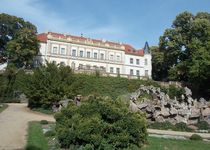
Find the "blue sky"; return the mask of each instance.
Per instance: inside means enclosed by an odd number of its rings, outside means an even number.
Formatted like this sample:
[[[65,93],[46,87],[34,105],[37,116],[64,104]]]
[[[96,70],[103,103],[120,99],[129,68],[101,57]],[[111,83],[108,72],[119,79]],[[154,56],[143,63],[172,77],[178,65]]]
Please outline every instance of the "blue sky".
[[[83,34],[86,37],[108,40],[118,42],[128,43],[139,49],[144,46],[145,41],[148,41],[150,46],[153,45],[158,45],[159,36],[162,35],[165,29],[170,27],[177,14],[178,14],[184,11],[189,11],[194,14],[201,11],[205,11],[210,13],[210,0],[0,0],[0,13],[6,13],[20,17],[31,22],[37,26],[39,33],[47,31],[51,31],[77,35]]]

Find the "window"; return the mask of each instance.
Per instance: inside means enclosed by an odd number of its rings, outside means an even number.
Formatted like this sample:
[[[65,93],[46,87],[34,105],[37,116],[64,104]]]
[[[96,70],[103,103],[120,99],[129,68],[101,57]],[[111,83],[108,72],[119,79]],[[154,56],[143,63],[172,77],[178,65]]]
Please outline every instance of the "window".
[[[87,52],[87,58],[90,58],[90,52]]]
[[[74,48],[72,51],[72,56],[76,56],[76,50]]]
[[[140,74],[139,70],[136,70],[136,75],[139,76],[140,76]]]
[[[136,59],[136,64],[139,65],[140,63],[139,64],[139,59]]]
[[[118,74],[120,74],[120,68],[116,68],[117,75]]]
[[[121,56],[117,55],[117,61],[120,61],[120,57]]]
[[[94,59],[97,59],[97,53],[95,51],[94,55]]]
[[[133,64],[133,58],[130,58],[130,64]]]
[[[110,73],[113,73],[114,72],[114,68],[112,67],[110,67]]]
[[[133,69],[130,69],[130,75],[133,75]]]
[[[102,52],[100,55],[100,59],[103,60],[104,60],[104,54]]]
[[[111,53],[110,58],[111,61],[112,59],[113,61],[114,57]]]
[[[60,66],[65,66],[65,62],[60,62]]]
[[[145,63],[143,64],[147,65],[148,64],[147,59],[145,59]]]
[[[65,48],[61,48],[60,54],[61,53],[63,55],[66,53]]]
[[[80,51],[80,57],[83,57],[83,51]]]
[[[147,78],[148,74],[148,70],[145,70],[145,75]]]
[[[57,54],[57,50],[58,48],[57,47],[53,47],[52,53]]]

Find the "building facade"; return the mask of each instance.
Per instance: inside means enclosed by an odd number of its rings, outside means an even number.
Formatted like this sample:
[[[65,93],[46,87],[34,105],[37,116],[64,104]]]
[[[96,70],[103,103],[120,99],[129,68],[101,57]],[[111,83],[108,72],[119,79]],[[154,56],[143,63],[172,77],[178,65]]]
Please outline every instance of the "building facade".
[[[51,62],[62,65],[68,65],[77,72],[92,72],[97,70],[104,75],[115,76],[119,75],[123,77],[134,78],[140,77],[141,78],[146,77],[151,78],[152,65],[151,64],[151,55],[148,44],[146,42],[144,49],[137,50],[131,46],[127,44],[117,43],[104,40],[99,40],[76,36],[62,34],[50,32],[46,32],[48,33],[43,33],[38,35],[38,39],[40,42],[40,50],[38,55],[35,59],[35,65],[42,64],[46,61]]]

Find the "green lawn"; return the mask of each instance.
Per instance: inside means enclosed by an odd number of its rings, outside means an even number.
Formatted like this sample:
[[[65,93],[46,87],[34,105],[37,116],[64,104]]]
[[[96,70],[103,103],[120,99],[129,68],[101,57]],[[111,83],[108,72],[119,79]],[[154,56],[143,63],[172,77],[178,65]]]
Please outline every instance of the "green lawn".
[[[40,123],[38,122],[31,122],[29,123],[28,134],[27,143],[26,150],[48,150],[48,144],[46,139],[42,131],[42,128]]]
[[[146,145],[141,149],[144,150],[210,150],[210,142],[200,141],[183,140],[169,139],[153,137],[148,137],[148,145]],[[48,138],[43,135],[42,130],[41,124],[38,122],[30,122],[29,124],[28,137],[26,150],[46,150],[50,149],[48,145],[48,140],[52,139],[50,138]],[[55,147],[53,148],[54,150],[56,146],[57,147],[56,145],[51,145],[50,147]],[[61,148],[56,148],[56,149],[60,149]]]
[[[8,106],[7,104],[3,104],[2,103],[3,107],[0,107],[0,113],[5,110]]]
[[[160,138],[154,137],[148,137],[148,140],[149,144],[143,147],[143,150],[210,150],[210,142],[200,141],[183,140],[169,139]]]

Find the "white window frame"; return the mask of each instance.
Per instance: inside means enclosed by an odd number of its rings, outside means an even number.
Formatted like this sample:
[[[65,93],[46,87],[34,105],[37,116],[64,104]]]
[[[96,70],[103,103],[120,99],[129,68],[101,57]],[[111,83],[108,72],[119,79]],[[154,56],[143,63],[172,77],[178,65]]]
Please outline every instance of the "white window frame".
[[[77,52],[76,49],[72,49],[72,56],[75,57],[77,56]],[[74,52],[75,52],[75,53],[74,54]]]

